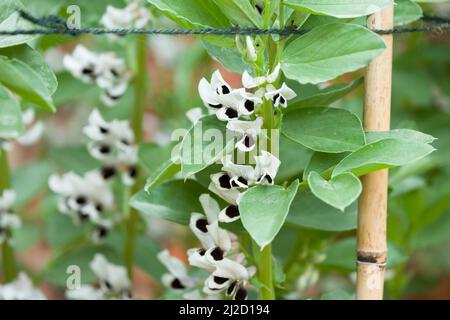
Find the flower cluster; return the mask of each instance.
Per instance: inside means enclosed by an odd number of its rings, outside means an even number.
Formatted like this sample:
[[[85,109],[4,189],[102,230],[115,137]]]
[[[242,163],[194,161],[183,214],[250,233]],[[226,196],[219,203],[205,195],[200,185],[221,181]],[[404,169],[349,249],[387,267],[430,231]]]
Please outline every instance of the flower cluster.
[[[114,120],[110,122],[105,121],[98,110],[94,110],[91,114],[88,121],[88,125],[84,127],[84,132],[91,140],[88,147],[91,156],[101,161],[103,165],[101,172],[102,176],[106,180],[113,178],[120,171],[123,183],[128,186],[132,185],[137,174],[138,149],[134,142],[134,135],[127,121]]]
[[[90,51],[82,45],[78,45],[72,54],[64,56],[63,63],[67,70],[75,77],[86,83],[95,83],[103,90],[102,101],[108,106],[113,106],[126,92],[131,75],[124,60],[118,57],[113,52],[103,53],[97,53]]]
[[[58,210],[62,213],[70,216],[76,225],[88,221],[95,226],[95,231],[93,235],[93,240],[98,241],[104,238],[115,223],[116,218],[107,216],[114,208],[114,198],[110,187],[98,171],[91,171],[82,176],[71,172],[60,175],[52,175],[49,180],[49,186],[52,191],[61,195],[58,204]]]
[[[15,139],[20,145],[27,146],[33,145],[35,143],[40,139],[44,131],[44,124],[40,121],[35,121],[35,111],[32,109],[28,109],[22,112],[22,120],[25,130],[20,136]],[[0,150],[2,149],[8,151],[11,149],[11,144],[6,140],[0,139]]]
[[[95,300],[118,299],[131,299],[131,282],[124,267],[110,263],[102,254],[96,254],[90,264],[90,267],[99,280],[99,288],[89,285],[83,285],[79,288],[66,291],[66,298],[74,300]]]
[[[3,191],[3,192],[0,196],[0,245],[5,241],[11,241],[10,234],[11,236],[11,230],[21,228],[21,219],[10,209],[15,201],[16,195],[13,190],[8,189]]]
[[[0,300],[44,300],[46,299],[42,292],[35,288],[34,287],[31,280],[29,278],[25,273],[20,273],[15,280],[9,283],[4,285],[0,285]]]
[[[101,22],[106,28],[111,29],[120,29],[139,28],[143,28],[148,25],[151,17],[150,13],[147,9],[143,7],[136,1],[134,1],[124,8],[122,9],[118,8],[108,5],[105,14],[101,17]]]
[[[206,270],[209,274],[203,285],[203,293],[214,297],[223,292],[235,299],[246,299],[248,282],[255,272],[253,267],[246,267],[245,255],[238,251],[239,245],[237,236],[221,227],[218,223],[230,223],[240,219],[239,202],[244,192],[250,187],[260,184],[273,184],[280,165],[280,159],[260,146],[259,141],[267,138],[263,129],[264,119],[261,112],[263,105],[272,104],[274,108],[287,107],[287,101],[292,99],[297,95],[284,82],[278,90],[274,85],[280,74],[279,64],[272,73],[255,78],[244,72],[242,79],[245,88],[234,89],[225,81],[219,71],[214,72],[210,82],[203,78],[198,87],[200,95],[206,107],[217,116],[219,120],[227,122],[226,129],[234,133],[236,139],[235,148],[222,157],[222,171],[211,175],[209,190],[218,195],[229,204],[222,210],[217,201],[207,194],[200,195],[200,200],[204,213],[192,213],[189,226],[200,242],[202,247],[188,249],[188,258],[190,265]],[[183,290],[195,288],[195,282],[188,276],[184,265],[165,252],[159,257],[171,272],[162,279],[167,286],[175,290]],[[248,159],[253,158],[254,164],[239,164],[232,161],[235,153],[241,154]],[[193,109],[186,115],[195,123],[201,115],[198,109]],[[245,89],[254,89],[255,92],[250,92]]]

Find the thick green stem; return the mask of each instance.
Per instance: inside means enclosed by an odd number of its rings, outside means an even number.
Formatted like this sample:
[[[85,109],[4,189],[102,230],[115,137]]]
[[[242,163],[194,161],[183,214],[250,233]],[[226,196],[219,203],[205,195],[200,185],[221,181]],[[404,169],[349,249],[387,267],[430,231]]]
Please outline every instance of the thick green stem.
[[[134,80],[134,106],[132,118],[132,127],[135,137],[135,143],[138,145],[142,143],[143,139],[143,122],[146,100],[146,65],[147,39],[145,35],[137,35],[134,45],[134,71],[135,75]],[[131,209],[124,212],[126,221],[126,235],[124,247],[124,258],[126,267],[130,278],[133,279],[133,271],[137,232],[138,234],[139,214],[135,209]],[[131,189],[131,194],[135,194],[140,190],[142,179],[138,169],[138,175],[135,183]],[[126,196],[124,200],[128,203],[128,196]]]
[[[263,300],[274,300],[275,296],[273,282],[273,269],[272,248],[270,243],[260,252],[259,275],[259,279],[262,285],[260,291],[260,298]]]
[[[17,274],[16,263],[13,249],[7,240],[11,235],[9,230],[6,230],[6,238],[2,244],[2,257],[3,277],[5,282],[9,282],[15,279]],[[0,150],[0,194],[6,189],[10,188],[11,182],[9,166],[7,152]]]

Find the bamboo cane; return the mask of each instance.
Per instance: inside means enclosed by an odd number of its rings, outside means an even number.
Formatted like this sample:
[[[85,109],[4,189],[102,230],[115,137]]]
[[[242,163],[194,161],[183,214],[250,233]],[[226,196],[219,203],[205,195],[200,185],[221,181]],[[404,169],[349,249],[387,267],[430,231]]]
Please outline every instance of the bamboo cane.
[[[357,275],[356,296],[357,300],[383,300],[384,273],[387,255],[386,227],[387,217],[387,204],[388,170],[381,170],[367,175],[362,178],[363,190],[359,202],[357,238]],[[365,86],[364,127],[366,131],[387,131],[390,127],[390,119],[392,72],[393,35],[385,35],[384,39],[388,48],[382,54],[369,65],[366,75]],[[372,29],[393,29],[394,6],[388,8],[369,17],[367,26]]]

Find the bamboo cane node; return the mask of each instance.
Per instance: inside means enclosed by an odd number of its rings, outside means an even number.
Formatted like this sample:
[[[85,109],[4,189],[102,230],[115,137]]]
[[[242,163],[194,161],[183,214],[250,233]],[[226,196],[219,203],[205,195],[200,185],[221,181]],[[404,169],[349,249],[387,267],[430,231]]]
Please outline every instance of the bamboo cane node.
[[[364,251],[358,250],[357,253],[357,263],[360,264],[360,263],[365,264],[375,264],[381,266],[385,266],[386,264],[387,255],[387,251]]]

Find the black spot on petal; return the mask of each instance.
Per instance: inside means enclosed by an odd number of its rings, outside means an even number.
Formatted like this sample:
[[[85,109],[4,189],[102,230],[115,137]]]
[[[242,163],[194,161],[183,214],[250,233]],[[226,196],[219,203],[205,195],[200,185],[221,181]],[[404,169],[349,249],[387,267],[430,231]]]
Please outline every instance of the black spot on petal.
[[[107,280],[104,280],[103,283],[105,287],[109,290],[112,290],[113,288],[112,284]]]
[[[225,282],[229,280],[228,278],[221,277],[217,276],[213,276],[215,277],[213,278],[214,282],[220,285],[225,283]]]
[[[222,90],[222,94],[229,94],[230,92],[230,88],[228,86],[224,85],[223,84],[221,88]]]
[[[100,213],[103,212],[103,205],[99,203],[98,202],[95,206],[96,210]]]
[[[218,109],[222,108],[222,104],[218,104],[216,105],[212,104],[208,104],[211,108]]]
[[[101,126],[100,125],[99,130],[102,134],[106,134],[109,133],[109,129]]]
[[[240,183],[245,185],[248,186],[248,182],[245,178],[241,177],[239,177],[238,180]]]
[[[206,233],[208,232],[207,228],[206,228],[208,224],[208,221],[205,219],[199,219],[198,221],[197,219],[196,225],[195,223],[196,228],[200,230],[201,232]]]
[[[283,105],[287,102],[286,101],[284,97],[282,96],[280,96],[280,104]]]
[[[226,293],[227,296],[231,296],[232,295],[237,284],[236,280],[235,282],[234,282],[227,288]]]
[[[238,117],[238,114],[236,110],[229,108],[225,111],[225,115],[230,119],[233,119]]]
[[[107,228],[103,227],[98,227],[97,230],[97,234],[100,239],[105,238],[108,234],[109,230]]]
[[[135,166],[130,166],[128,169],[129,176],[132,178],[135,178],[137,175],[137,167]]]
[[[275,105],[277,101],[280,96],[278,93],[274,95],[273,98],[273,102]]]
[[[240,286],[237,290],[234,297],[234,300],[245,300],[247,297],[247,291],[244,287]]]
[[[223,260],[224,256],[224,252],[223,251],[220,247],[216,247],[215,249],[211,251],[211,255],[215,261],[218,261]]]
[[[197,251],[200,256],[204,256],[206,252],[206,250],[202,248]]]
[[[269,183],[273,183],[273,180],[271,176],[270,175],[266,175],[265,178],[268,182]]]
[[[108,145],[101,145],[99,148],[99,152],[103,154],[109,154],[111,151],[111,147]]]
[[[252,147],[255,143],[254,139],[250,136],[245,136],[244,140],[244,144],[246,148],[248,148]]]
[[[75,200],[77,204],[83,206],[81,205],[85,205],[87,202],[87,200],[85,196],[77,196]]]
[[[182,290],[186,288],[185,287],[178,278],[176,278],[171,282],[170,286],[174,289]]]
[[[238,206],[232,205],[230,205],[230,206],[226,208],[225,213],[228,217],[233,218],[240,216],[240,214]]]
[[[104,179],[107,180],[115,176],[116,172],[116,171],[115,167],[111,167],[107,166],[101,169],[101,174]]]
[[[220,187],[224,188],[225,189],[231,189],[232,185],[231,186],[230,179],[231,179],[229,175],[225,174],[224,174],[218,179]]]
[[[246,100],[244,106],[246,110],[250,112],[254,111],[255,105],[255,103],[254,102],[250,100]]]

